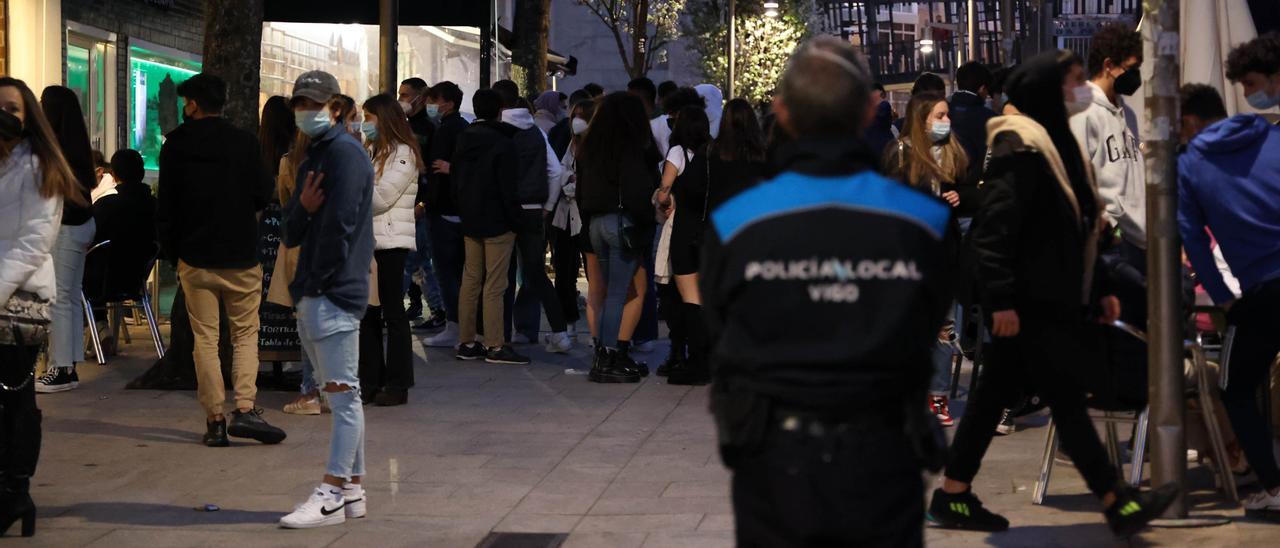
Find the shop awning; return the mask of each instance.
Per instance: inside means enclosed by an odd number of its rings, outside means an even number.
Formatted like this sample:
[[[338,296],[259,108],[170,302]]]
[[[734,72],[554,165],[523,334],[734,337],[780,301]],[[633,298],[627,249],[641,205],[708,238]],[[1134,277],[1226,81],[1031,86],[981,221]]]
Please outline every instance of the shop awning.
[[[264,20],[274,22],[363,24],[378,25],[379,5],[378,0],[270,0],[264,3]],[[400,0],[399,5],[399,25],[461,26],[482,27],[489,18],[489,2],[477,0]]]

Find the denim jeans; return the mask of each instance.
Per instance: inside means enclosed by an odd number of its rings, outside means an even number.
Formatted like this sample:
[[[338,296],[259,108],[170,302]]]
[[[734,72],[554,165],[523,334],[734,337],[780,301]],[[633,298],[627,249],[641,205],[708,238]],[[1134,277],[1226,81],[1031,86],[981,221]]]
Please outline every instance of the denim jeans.
[[[464,263],[464,246],[460,223],[449,222],[438,215],[431,216],[429,237],[433,254],[434,266],[448,321],[458,322],[458,300],[461,286]]]
[[[441,286],[438,280],[433,263],[433,256],[429,231],[430,220],[425,217],[416,221],[416,250],[409,251],[406,261],[404,271],[403,288],[409,288],[412,283],[412,275],[420,269],[423,276],[420,288],[426,299],[426,304],[429,310],[436,311],[445,309]]]
[[[932,354],[933,372],[929,388],[931,395],[946,395],[951,387],[951,376],[955,352],[952,345],[941,341],[935,341]],[[954,322],[953,333],[961,334],[963,327],[960,318],[964,315],[960,305],[954,303],[948,311],[945,322]]]
[[[84,313],[81,289],[83,283],[86,252],[95,237],[96,225],[93,219],[78,226],[64,225],[60,227],[53,254],[56,284],[56,296],[51,307],[51,320],[49,346],[49,367],[70,368],[84,359]]]
[[[631,251],[623,248],[621,233],[621,214],[611,213],[592,217],[590,228],[590,234],[592,246],[597,255],[603,278],[606,283],[606,295],[604,306],[597,313],[598,332],[602,344],[609,348],[617,348],[619,330],[630,284],[644,257],[644,251]]]
[[[346,390],[325,393],[332,413],[332,432],[326,473],[335,477],[348,479],[364,475],[364,451],[365,423],[358,376],[359,332],[361,318],[340,308],[325,297],[303,297],[296,305],[299,336],[305,352],[315,366],[316,379],[322,386],[332,383],[346,386]]]
[[[315,369],[305,350],[301,355],[301,373],[302,375],[300,389],[300,393],[305,394],[309,394],[318,390],[320,386],[316,380]]]

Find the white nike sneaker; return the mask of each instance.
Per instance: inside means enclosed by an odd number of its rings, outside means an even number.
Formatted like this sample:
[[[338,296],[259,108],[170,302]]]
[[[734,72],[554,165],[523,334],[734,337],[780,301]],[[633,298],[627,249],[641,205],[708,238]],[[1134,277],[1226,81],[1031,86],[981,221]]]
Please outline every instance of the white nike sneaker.
[[[444,329],[440,333],[424,338],[422,342],[423,346],[428,347],[441,347],[452,348],[457,346],[459,342],[460,330],[458,323],[454,322],[448,322]]]
[[[341,524],[345,522],[343,490],[327,484],[316,488],[307,501],[295,508],[293,512],[281,518],[278,523],[282,528],[297,529],[314,528]]]
[[[1280,494],[1274,495],[1270,494],[1265,488],[1242,502],[1247,511],[1257,511],[1276,512],[1280,511]]]
[[[345,517],[351,519],[362,518],[367,515],[367,510],[366,506],[367,496],[365,491],[361,485],[349,483],[345,483],[343,487],[342,493],[344,501]]]
[[[557,332],[549,335],[547,339],[546,351],[550,353],[567,353],[573,348],[573,340],[566,332]]]

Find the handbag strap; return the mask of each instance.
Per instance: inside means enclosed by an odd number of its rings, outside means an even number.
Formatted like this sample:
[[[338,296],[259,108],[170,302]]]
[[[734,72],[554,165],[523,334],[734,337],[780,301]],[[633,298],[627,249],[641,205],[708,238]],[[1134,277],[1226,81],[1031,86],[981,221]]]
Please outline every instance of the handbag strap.
[[[709,197],[711,185],[711,161],[710,154],[704,153],[703,157],[705,166],[706,181],[704,181],[705,185],[705,191],[703,209],[701,221],[705,223],[707,219],[709,210]]]

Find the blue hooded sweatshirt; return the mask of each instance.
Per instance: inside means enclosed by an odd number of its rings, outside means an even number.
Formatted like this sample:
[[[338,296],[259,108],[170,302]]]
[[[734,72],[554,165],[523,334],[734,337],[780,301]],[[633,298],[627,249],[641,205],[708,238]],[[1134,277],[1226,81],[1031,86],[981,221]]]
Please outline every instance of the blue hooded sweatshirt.
[[[1280,277],[1280,127],[1272,126],[1259,115],[1241,114],[1221,121],[1207,128],[1190,142],[1186,151],[1179,159],[1179,194],[1178,221],[1186,252],[1203,285],[1216,303],[1226,303],[1234,298],[1215,265],[1206,228],[1213,233],[1233,274],[1239,278],[1244,294],[1266,282]]]

